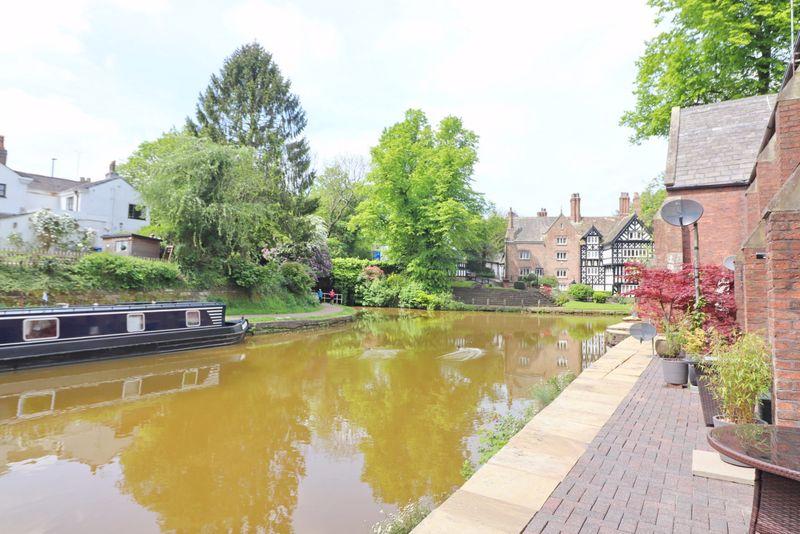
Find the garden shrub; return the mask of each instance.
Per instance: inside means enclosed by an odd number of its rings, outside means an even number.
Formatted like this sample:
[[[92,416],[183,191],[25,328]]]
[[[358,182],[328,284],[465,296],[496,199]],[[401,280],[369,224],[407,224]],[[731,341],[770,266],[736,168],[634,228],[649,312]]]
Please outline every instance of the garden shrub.
[[[558,280],[553,276],[542,276],[538,279],[540,286],[546,286],[552,288],[558,288]]]
[[[400,289],[398,285],[388,278],[378,278],[366,284],[360,288],[359,295],[361,304],[365,306],[380,307],[392,307],[398,304],[399,291]]]
[[[396,266],[390,262],[369,260],[357,258],[334,258],[332,261],[331,278],[333,287],[336,292],[341,293],[345,304],[354,304],[357,296],[357,289],[363,280],[362,275],[366,267],[371,266],[375,266],[381,269],[385,275],[389,275],[397,271]]]
[[[513,285],[514,289],[522,290],[526,289],[526,283],[523,281],[515,281]]]
[[[568,302],[573,300],[568,292],[558,291],[553,291],[552,296],[554,303],[558,306],[562,306]]]
[[[103,289],[130,289],[134,290],[166,288],[176,285],[181,279],[179,268],[175,263],[147,260],[137,258],[106,253],[84,255],[73,267],[74,272],[80,276],[84,277],[91,286]]]
[[[581,301],[591,301],[593,297],[594,291],[592,287],[584,284],[580,284],[576,283],[571,285],[568,290],[569,294],[574,300]]]
[[[297,294],[309,293],[314,285],[315,280],[307,266],[297,262],[289,262],[281,263],[280,270],[280,274],[283,279],[283,285],[291,292]]]
[[[598,303],[606,303],[610,296],[610,293],[602,291],[595,291],[592,298],[593,302]]]

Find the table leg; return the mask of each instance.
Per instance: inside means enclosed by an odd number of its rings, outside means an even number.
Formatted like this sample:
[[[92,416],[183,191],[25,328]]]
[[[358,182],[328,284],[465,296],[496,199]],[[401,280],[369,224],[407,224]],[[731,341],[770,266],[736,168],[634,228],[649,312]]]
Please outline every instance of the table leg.
[[[761,479],[762,471],[756,468],[755,473],[753,499],[753,504],[751,512],[749,534],[756,534],[758,523],[758,517],[760,509],[761,499]]]

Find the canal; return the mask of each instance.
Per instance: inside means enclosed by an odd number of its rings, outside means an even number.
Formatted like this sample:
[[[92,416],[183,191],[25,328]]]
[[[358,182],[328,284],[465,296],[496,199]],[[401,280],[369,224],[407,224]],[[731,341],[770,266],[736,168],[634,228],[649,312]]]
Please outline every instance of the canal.
[[[264,532],[369,532],[372,525],[404,504],[419,500],[438,502],[463,482],[460,472],[465,459],[475,456],[478,432],[500,414],[522,410],[530,401],[531,389],[544,379],[570,371],[576,373],[604,352],[602,332],[615,318],[510,314],[505,313],[368,311],[360,320],[336,329],[248,338],[244,344],[226,348],[0,374],[0,532]]]

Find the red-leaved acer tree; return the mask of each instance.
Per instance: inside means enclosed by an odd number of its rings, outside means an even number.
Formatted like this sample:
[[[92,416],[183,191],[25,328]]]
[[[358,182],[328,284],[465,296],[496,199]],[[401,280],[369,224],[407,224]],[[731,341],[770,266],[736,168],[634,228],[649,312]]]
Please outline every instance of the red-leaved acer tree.
[[[678,272],[665,269],[644,267],[639,264],[626,264],[626,277],[630,283],[638,284],[637,288],[625,294],[636,298],[636,308],[641,317],[651,320],[654,324],[675,323],[681,321],[687,312],[691,312],[695,300],[693,270],[691,264],[684,264]],[[706,318],[706,327],[712,327],[724,335],[730,334],[737,326],[735,319],[736,311],[733,289],[733,273],[722,267],[714,265],[704,265],[699,268],[700,282],[700,291],[703,301],[702,311]]]

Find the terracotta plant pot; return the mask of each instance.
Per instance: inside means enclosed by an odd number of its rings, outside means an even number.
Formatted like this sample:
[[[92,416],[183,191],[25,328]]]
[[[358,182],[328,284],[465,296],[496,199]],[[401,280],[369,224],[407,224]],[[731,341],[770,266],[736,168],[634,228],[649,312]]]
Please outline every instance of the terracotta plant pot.
[[[663,376],[666,383],[674,385],[684,385],[687,383],[688,375],[688,363],[684,359],[674,358],[661,358]]]
[[[719,453],[720,459],[725,462],[732,465],[742,467],[751,467],[738,461],[737,461],[732,458],[721,453]],[[713,425],[715,428],[719,427],[730,426],[734,424],[722,419],[720,416],[716,415],[713,418]]]

